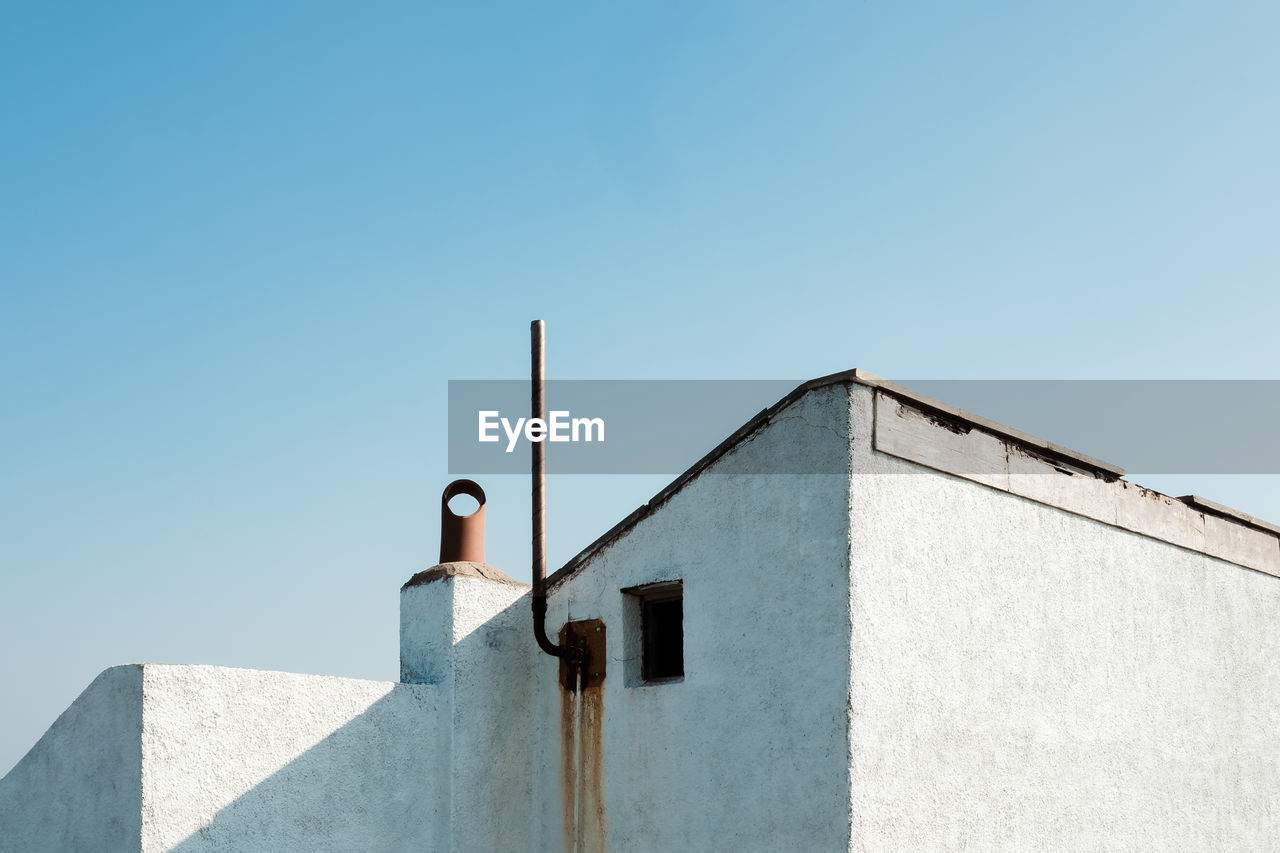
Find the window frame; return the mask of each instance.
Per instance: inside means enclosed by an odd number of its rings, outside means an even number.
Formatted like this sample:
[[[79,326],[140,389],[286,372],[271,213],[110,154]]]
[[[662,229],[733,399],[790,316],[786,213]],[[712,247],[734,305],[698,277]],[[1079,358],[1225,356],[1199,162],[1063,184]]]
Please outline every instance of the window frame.
[[[683,579],[674,579],[625,588],[621,590],[626,599],[630,626],[629,635],[627,686],[661,685],[682,682],[686,676]],[[655,676],[653,670],[657,663],[652,658],[656,653],[655,648],[659,642],[651,611],[654,605],[666,605],[676,601],[679,606],[678,662],[679,673]]]

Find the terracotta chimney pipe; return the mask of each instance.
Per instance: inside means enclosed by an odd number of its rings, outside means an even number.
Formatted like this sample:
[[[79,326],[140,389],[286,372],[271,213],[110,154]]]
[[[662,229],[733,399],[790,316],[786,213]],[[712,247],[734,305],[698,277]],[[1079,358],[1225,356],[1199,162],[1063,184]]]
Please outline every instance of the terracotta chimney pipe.
[[[452,481],[445,489],[442,496],[441,517],[440,563],[457,562],[484,563],[484,526],[486,499],[483,489],[474,481],[466,479]],[[479,501],[479,507],[471,514],[464,516],[455,515],[449,506],[449,500],[460,494],[469,495]]]

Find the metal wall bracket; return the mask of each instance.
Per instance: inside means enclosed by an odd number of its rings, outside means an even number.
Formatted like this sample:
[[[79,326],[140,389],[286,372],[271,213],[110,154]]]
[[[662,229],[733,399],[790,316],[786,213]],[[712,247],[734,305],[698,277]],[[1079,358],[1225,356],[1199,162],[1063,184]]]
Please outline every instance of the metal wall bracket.
[[[562,628],[559,637],[561,645],[582,650],[581,658],[574,660],[560,658],[560,681],[564,690],[575,691],[578,685],[578,671],[581,667],[581,685],[584,690],[598,687],[606,676],[606,627],[600,619],[567,622]]]

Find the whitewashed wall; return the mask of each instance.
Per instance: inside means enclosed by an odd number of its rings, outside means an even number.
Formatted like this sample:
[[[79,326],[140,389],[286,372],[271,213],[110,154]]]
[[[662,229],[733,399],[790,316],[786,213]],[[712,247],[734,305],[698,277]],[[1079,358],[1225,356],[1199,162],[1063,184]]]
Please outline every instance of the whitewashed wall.
[[[871,450],[869,441],[855,440],[851,492],[852,625],[850,702],[852,850],[1275,850],[1280,831],[1280,578],[1114,526],[1130,517],[1121,511],[1107,524],[1018,496],[1020,488],[1093,513],[1111,501],[1139,500],[1121,484],[1056,472],[1048,490],[1045,480],[986,486]],[[855,437],[872,436],[873,391],[854,385],[851,408]],[[1186,507],[1144,497],[1158,518],[1176,520],[1167,532],[1179,536]],[[1248,561],[1275,540],[1217,518],[1256,547],[1235,552]],[[891,444],[882,419],[875,443]]]
[[[426,686],[217,667],[148,665],[114,667],[102,673],[0,785],[0,850],[22,853],[93,851],[156,853],[210,851],[360,851],[448,850],[449,763],[447,725],[440,725],[440,689]]]
[[[7,853],[37,853],[61,851],[101,851],[105,853],[137,853],[141,845],[141,756],[143,673],[141,666],[117,666],[102,672],[57,720],[24,758],[0,782],[0,851]]]
[[[362,851],[447,850],[449,754],[440,690],[429,686],[215,667],[144,666],[142,777],[142,853],[194,853],[208,851]]]
[[[405,680],[428,680],[437,685],[444,705],[440,719],[428,723],[439,727],[452,768],[445,795],[449,820],[447,849],[453,853],[489,853],[526,848],[532,825],[532,707],[534,663],[541,654],[534,645],[528,586],[510,579],[490,566],[452,562],[449,575],[422,585],[405,586],[401,594],[401,669]]]
[[[470,577],[451,578],[404,590],[402,635],[406,678],[419,683],[394,683],[204,666],[135,665],[104,671],[0,785],[0,850],[27,853],[92,850],[155,853],[317,851],[490,851],[522,848],[530,833],[532,772],[529,715],[533,647],[527,585]]]
[[[848,743],[846,730],[849,638],[847,393],[838,387],[810,394],[773,424],[677,492],[667,504],[590,560],[583,570],[552,592],[549,619],[552,635],[565,619],[601,618],[607,625],[609,672],[603,688],[603,842],[606,849],[634,853],[666,851],[844,850],[848,839]],[[679,683],[632,687],[625,684],[624,588],[674,578],[684,581],[685,679]],[[554,661],[544,655],[538,665],[542,721],[552,726],[539,741],[537,801],[542,833],[534,850],[566,850],[560,768],[565,741],[558,728],[562,712]],[[779,466],[831,472],[808,475],[749,474],[794,453],[805,458]]]
[[[1000,437],[963,432],[894,411],[875,420],[876,388],[857,382],[812,392],[590,559],[553,594],[550,622],[600,617],[609,627],[610,674],[603,697],[603,843],[583,849],[827,850],[1272,849],[1280,831],[1280,566],[1275,534],[1074,466],[1069,459],[1049,465]],[[685,580],[686,680],[676,685],[626,686],[625,587],[678,578]],[[540,738],[538,798],[543,850],[565,849],[565,791],[556,772],[566,737]],[[813,468],[848,466],[845,477],[727,476],[748,469],[754,454],[812,454]],[[544,721],[559,719],[554,662],[546,659],[538,676]],[[832,790],[842,790],[848,802],[830,803]],[[846,678],[839,696],[827,688]]]

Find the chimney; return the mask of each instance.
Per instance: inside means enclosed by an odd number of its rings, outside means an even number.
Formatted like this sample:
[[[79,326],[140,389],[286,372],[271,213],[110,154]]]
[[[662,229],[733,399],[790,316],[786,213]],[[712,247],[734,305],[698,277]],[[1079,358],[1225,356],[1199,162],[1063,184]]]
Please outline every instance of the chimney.
[[[484,532],[486,497],[482,488],[472,480],[460,479],[452,482],[444,490],[441,509],[441,534],[439,564],[462,562],[484,563]],[[476,499],[480,506],[472,513],[465,516],[457,516],[449,506],[450,499],[458,495],[467,495]]]
[[[426,769],[450,780],[445,812],[451,815],[445,850],[469,851],[513,849],[511,839],[524,839],[533,821],[529,784],[533,776],[533,712],[539,652],[528,639],[533,629],[528,585],[518,582],[484,560],[484,517],[487,505],[482,488],[470,480],[451,482],[442,495],[440,563],[413,576],[400,590],[400,681],[424,686],[414,691],[433,712],[424,716],[423,737],[444,737],[446,764]],[[470,494],[481,503],[475,512],[461,517],[449,510],[448,501],[458,494]]]
[[[456,668],[468,664],[467,657],[506,645],[505,619],[496,618],[530,590],[528,585],[519,582],[484,561],[484,530],[486,499],[483,489],[472,480],[462,479],[450,483],[443,491],[441,509],[440,563],[416,574],[401,587],[400,630],[400,681],[408,683],[449,683]],[[449,507],[449,501],[461,493],[475,498],[480,506],[469,515],[459,516]],[[464,643],[467,637],[482,626],[494,635],[491,643]],[[512,635],[511,642],[517,644],[524,638]]]

